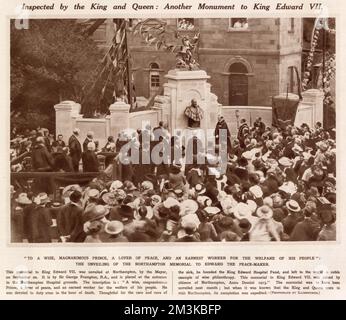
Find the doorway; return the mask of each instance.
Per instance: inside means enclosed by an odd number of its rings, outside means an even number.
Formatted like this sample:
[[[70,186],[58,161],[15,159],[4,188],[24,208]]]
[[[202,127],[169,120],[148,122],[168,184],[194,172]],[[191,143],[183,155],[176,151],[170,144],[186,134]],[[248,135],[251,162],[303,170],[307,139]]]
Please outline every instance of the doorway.
[[[230,75],[229,82],[229,106],[244,106],[248,105],[248,71],[245,65],[239,62],[231,64],[229,71]]]

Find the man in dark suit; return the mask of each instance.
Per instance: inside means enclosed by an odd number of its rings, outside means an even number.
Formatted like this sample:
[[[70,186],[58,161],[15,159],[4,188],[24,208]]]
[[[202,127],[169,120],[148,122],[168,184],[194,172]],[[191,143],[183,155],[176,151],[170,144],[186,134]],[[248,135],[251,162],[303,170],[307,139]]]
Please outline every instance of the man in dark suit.
[[[79,164],[82,154],[81,145],[78,139],[79,134],[80,130],[78,129],[74,129],[73,132],[72,136],[69,139],[68,143],[70,151],[70,154],[72,161],[73,168],[75,172],[78,172],[79,170]]]
[[[82,197],[82,193],[76,190],[71,193],[70,198],[70,203],[67,204],[61,207],[57,215],[57,225],[60,237],[62,242],[69,241],[70,237],[72,233],[76,228],[80,227],[82,214],[83,214],[83,210],[80,204],[80,201]]]
[[[290,236],[290,240],[293,241],[315,241],[317,237],[320,230],[320,225],[318,221],[314,221],[312,218],[312,211],[305,208],[304,211],[304,220],[296,224]]]
[[[56,145],[64,148],[66,145],[63,139],[63,135],[61,134],[60,134],[57,136]]]
[[[89,142],[94,142],[93,139],[94,133],[91,131],[90,130],[87,134],[87,136],[83,143],[83,152],[85,152],[89,149],[87,147]]]
[[[97,157],[95,153],[95,145],[93,142],[89,142],[87,147],[88,149],[87,151],[83,152],[82,157],[83,168],[83,172],[98,172],[99,170],[99,163]]]

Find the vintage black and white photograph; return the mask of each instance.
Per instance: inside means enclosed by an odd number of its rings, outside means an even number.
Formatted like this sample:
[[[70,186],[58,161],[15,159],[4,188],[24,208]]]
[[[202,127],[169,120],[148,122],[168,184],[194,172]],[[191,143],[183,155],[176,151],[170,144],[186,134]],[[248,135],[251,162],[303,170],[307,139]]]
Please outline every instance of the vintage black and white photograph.
[[[18,244],[59,243],[66,246],[70,243],[103,244],[134,242],[248,242],[258,243],[304,241],[337,241],[336,188],[336,94],[335,90],[336,58],[336,22],[334,18],[201,18],[181,17],[166,19],[30,19],[20,25],[16,19],[10,20],[10,213],[8,242]]]

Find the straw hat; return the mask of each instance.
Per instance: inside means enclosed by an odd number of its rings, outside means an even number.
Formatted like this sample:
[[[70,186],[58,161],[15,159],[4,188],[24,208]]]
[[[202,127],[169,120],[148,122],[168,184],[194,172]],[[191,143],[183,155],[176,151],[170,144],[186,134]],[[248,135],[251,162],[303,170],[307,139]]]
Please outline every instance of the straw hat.
[[[180,216],[189,214],[194,213],[198,210],[198,206],[197,202],[191,199],[186,199],[188,200],[184,200],[180,205],[181,210],[180,212]]]
[[[263,192],[260,186],[256,185],[253,186],[248,189],[255,198],[261,198],[263,196]]]
[[[239,220],[245,218],[249,219],[250,218],[252,214],[252,210],[251,210],[250,206],[244,203],[241,202],[237,204],[237,205],[234,209],[233,213],[235,217]]]
[[[164,207],[169,209],[174,206],[176,206],[174,205],[180,206],[180,202],[176,199],[172,197],[168,197],[163,203],[163,205]]]
[[[209,215],[207,216],[212,216],[221,212],[220,208],[213,206],[209,206],[205,208],[204,207],[204,211]]]
[[[109,213],[109,209],[102,205],[88,204],[85,210],[83,217],[84,220],[87,221],[91,222],[97,220],[99,220],[103,218]]]
[[[96,189],[89,189],[87,192],[87,198],[99,198],[100,195],[100,191]]]
[[[200,221],[197,215],[190,213],[192,214],[188,214],[181,218],[181,224],[182,228],[184,228],[188,225],[193,224],[198,228]]]
[[[45,204],[51,202],[50,198],[48,197],[47,193],[41,192],[43,193],[39,193],[34,199],[34,202],[37,204]]]
[[[295,212],[299,212],[301,209],[297,201],[293,200],[290,200],[286,202],[286,206],[289,211]]]
[[[124,228],[124,226],[122,222],[118,221],[109,221],[105,226],[105,232],[108,234],[112,235],[116,235],[122,232]]]
[[[62,192],[62,197],[67,198],[68,198],[73,191],[77,191],[81,192],[83,191],[81,187],[77,184],[72,184],[74,185],[69,185],[64,188]]]
[[[259,207],[256,212],[257,216],[261,219],[268,219],[272,218],[273,214],[273,210],[268,206],[266,205],[262,205],[264,206]]]

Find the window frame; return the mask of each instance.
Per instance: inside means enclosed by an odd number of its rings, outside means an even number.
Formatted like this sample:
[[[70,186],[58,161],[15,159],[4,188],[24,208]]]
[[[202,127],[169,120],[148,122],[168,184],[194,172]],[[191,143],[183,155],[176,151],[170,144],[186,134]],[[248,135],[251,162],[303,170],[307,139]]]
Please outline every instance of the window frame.
[[[183,17],[181,18],[177,18],[176,21],[176,25],[177,31],[195,31],[196,29],[196,18],[187,18]],[[185,19],[192,20],[193,28],[189,29],[183,29],[179,28],[179,21],[183,19]]]
[[[251,31],[250,28],[249,23],[249,19],[247,18],[241,17],[243,18],[238,17],[240,18],[229,18],[228,21],[228,31],[231,32],[247,32]],[[246,19],[246,21],[248,25],[248,27],[246,28],[240,27],[242,28],[234,28],[233,25],[235,22],[234,23],[231,21],[236,19],[237,20],[242,19]]]

